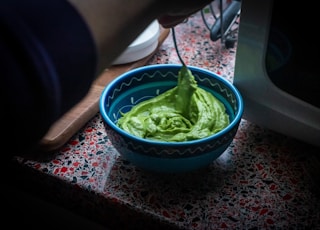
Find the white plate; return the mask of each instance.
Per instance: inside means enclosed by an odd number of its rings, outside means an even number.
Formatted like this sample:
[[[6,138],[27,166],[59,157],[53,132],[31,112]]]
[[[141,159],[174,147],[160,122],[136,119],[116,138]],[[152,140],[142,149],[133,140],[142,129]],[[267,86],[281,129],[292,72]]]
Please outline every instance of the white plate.
[[[141,59],[147,56],[153,52],[157,47],[158,43],[158,39],[160,34],[160,26],[157,20],[155,20],[145,29],[143,33],[138,36],[127,48],[113,63],[113,65],[123,64],[136,61]]]

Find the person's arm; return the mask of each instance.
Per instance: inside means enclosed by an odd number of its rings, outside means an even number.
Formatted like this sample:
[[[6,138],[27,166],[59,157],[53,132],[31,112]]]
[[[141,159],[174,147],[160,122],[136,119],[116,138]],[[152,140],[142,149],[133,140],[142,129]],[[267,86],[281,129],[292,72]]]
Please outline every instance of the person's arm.
[[[157,9],[155,8],[157,0],[77,0],[68,0],[80,13],[88,25],[94,38],[97,48],[99,62],[97,70],[99,72],[110,65],[125,48],[155,19],[155,15],[157,14]]]
[[[165,27],[171,27],[179,23],[185,18],[208,4],[212,0],[78,0],[35,0],[31,1],[17,0],[3,0],[0,9],[0,67],[2,75],[0,87],[3,108],[1,116],[3,135],[0,144],[8,146],[10,150],[5,156],[24,155],[33,150],[55,121],[80,101],[87,93],[94,79],[118,57],[126,48],[153,20],[157,19]]]
[[[99,56],[98,72],[110,65],[110,64],[153,20],[158,19],[160,24],[166,28],[172,27],[181,22],[190,15],[196,12],[211,2],[212,0],[154,0],[71,0],[67,0],[70,1],[83,17],[91,30],[96,43]]]

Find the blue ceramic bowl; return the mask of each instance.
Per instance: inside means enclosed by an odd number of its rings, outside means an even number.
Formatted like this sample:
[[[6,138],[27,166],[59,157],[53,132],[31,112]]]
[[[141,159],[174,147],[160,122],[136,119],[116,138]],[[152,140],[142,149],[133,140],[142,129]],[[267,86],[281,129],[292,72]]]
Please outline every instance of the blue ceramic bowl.
[[[188,66],[194,76],[199,86],[210,92],[220,100],[225,106],[230,118],[230,123],[226,128],[215,134],[208,137],[197,140],[182,142],[161,142],[137,137],[128,133],[117,126],[116,123],[122,113],[129,111],[133,106],[142,101],[156,96],[176,86],[178,73],[182,66],[177,64],[157,64],[137,68],[123,74],[118,77],[109,83],[103,91],[100,98],[99,107],[108,137],[113,145],[124,158],[140,168],[155,172],[166,173],[177,173],[193,171],[207,166],[220,156],[228,147],[231,143],[237,131],[243,112],[243,103],[241,95],[234,85],[222,77],[210,71],[198,67]]]

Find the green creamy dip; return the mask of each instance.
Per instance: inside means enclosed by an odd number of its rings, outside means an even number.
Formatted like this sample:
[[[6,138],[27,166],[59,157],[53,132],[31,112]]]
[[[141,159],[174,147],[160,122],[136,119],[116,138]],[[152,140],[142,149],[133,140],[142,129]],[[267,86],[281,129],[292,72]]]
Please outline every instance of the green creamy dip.
[[[172,142],[179,142],[200,139],[211,135],[218,132],[224,128],[229,124],[229,117],[223,103],[210,93],[198,86],[196,81],[190,70],[184,65],[179,72],[177,86],[151,99],[141,102],[133,107],[129,112],[123,114],[118,120],[117,125],[124,130],[132,134],[142,138]]]

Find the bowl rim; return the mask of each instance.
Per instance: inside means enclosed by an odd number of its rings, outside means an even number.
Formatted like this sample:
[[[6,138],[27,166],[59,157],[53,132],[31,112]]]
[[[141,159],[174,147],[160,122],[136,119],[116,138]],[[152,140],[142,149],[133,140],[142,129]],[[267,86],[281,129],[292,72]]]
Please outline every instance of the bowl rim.
[[[150,71],[151,70],[167,68],[180,68],[183,66],[180,64],[153,64],[150,65],[139,67],[128,71],[120,75],[108,83],[101,93],[99,103],[99,110],[100,114],[106,123],[114,130],[127,138],[150,145],[159,145],[175,147],[180,147],[193,145],[216,139],[224,135],[230,131],[236,126],[240,123],[243,114],[244,106],[243,99],[238,89],[229,81],[220,75],[214,72],[197,66],[187,65],[187,67],[192,71],[201,72],[208,75],[212,76],[224,84],[234,93],[237,103],[238,110],[234,118],[227,127],[220,131],[212,135],[200,139],[181,142],[169,142],[149,139],[138,137],[127,132],[117,126],[108,116],[105,108],[106,96],[107,93],[113,86],[115,84],[122,81],[132,75],[142,72],[146,70]]]

